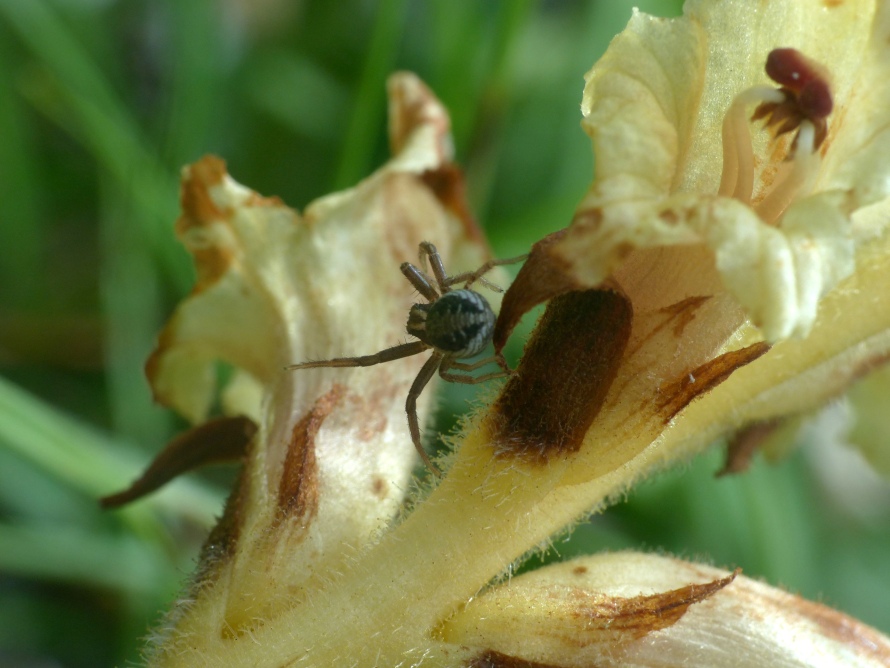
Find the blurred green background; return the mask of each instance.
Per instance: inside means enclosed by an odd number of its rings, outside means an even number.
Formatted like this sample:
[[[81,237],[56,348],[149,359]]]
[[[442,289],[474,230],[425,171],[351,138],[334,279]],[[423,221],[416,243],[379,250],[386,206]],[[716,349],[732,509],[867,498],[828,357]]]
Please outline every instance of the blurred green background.
[[[395,69],[415,70],[452,112],[458,159],[466,169],[473,205],[500,257],[522,253],[542,235],[566,225],[591,176],[591,149],[578,124],[582,77],[629,18],[632,4],[664,17],[680,13],[678,0],[502,0],[341,0],[0,0],[0,530],[0,666],[112,666],[138,660],[139,648],[181,587],[211,520],[219,510],[230,470],[193,476],[122,512],[100,513],[95,498],[124,486],[182,424],[153,404],[141,368],[162,323],[192,283],[191,265],[171,232],[178,208],[178,170],[209,151],[224,156],[235,179],[265,194],[279,195],[294,208],[359,180],[387,157],[384,79]],[[811,447],[772,467],[759,460],[748,475],[718,480],[719,451],[641,485],[625,502],[555,542],[548,560],[608,548],[660,549],[733,567],[835,606],[890,632],[890,519],[887,485],[853,477],[854,500],[843,498],[831,454]],[[465,405],[467,388],[447,387],[438,426],[445,431]]]

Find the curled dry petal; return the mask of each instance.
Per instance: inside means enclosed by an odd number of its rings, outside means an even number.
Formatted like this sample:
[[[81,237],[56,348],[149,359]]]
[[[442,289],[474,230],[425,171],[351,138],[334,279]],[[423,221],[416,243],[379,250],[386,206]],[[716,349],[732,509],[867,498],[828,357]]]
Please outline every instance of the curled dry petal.
[[[195,260],[198,279],[193,293],[182,303],[162,333],[146,368],[157,398],[197,424],[203,423],[217,398],[216,366],[220,361],[234,367],[234,379],[222,392],[223,409],[248,416],[258,427],[239,484],[205,550],[194,602],[178,615],[171,650],[179,638],[238,638],[258,619],[270,619],[305,596],[311,585],[327,579],[397,513],[417,456],[407,433],[404,403],[407,392],[424,358],[418,356],[367,369],[284,370],[287,363],[372,353],[405,341],[405,320],[413,291],[398,269],[401,262],[416,262],[418,243],[431,238],[454,269],[472,269],[482,263],[488,253],[462,199],[462,176],[452,165],[448,115],[427,88],[413,75],[399,74],[390,80],[392,160],[355,188],[315,201],[301,215],[276,199],[263,197],[233,181],[221,160],[208,156],[183,171],[182,212],[176,231]],[[421,415],[426,413],[428,400],[420,399]]]
[[[566,668],[580,666],[663,667],[685,665],[736,668],[769,666],[787,668],[886,666],[890,659],[890,642],[878,632],[845,615],[758,582],[718,569],[660,556],[621,552],[577,559],[523,575],[476,598],[436,630],[444,641],[467,648],[473,658],[465,665],[490,667],[528,665]]]

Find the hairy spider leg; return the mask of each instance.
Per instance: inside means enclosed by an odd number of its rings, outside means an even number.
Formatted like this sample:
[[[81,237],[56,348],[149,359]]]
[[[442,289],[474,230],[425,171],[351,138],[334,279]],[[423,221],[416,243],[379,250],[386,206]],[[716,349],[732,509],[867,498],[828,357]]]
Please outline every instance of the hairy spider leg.
[[[421,295],[425,297],[429,303],[435,302],[439,298],[439,294],[432,284],[429,277],[421,270],[414,265],[408,262],[401,263],[400,269],[403,274]]]
[[[408,393],[406,401],[406,411],[410,435],[416,450],[427,467],[437,476],[441,476],[441,472],[431,461],[422,446],[419,423],[417,412],[417,400],[420,395],[442,362],[444,355],[438,352],[434,352],[421,369],[414,381]]]
[[[434,276],[442,293],[450,291],[448,286],[452,284],[449,280],[443,262],[439,253],[435,246],[431,242],[423,241],[419,247],[419,256],[422,267],[426,268],[426,263],[428,259]]]
[[[504,292],[503,288],[498,286],[484,278],[485,274],[495,267],[518,263],[528,258],[528,254],[505,259],[491,259],[487,261],[476,270],[472,272],[464,272],[451,277],[446,280],[447,285],[466,281],[464,287],[468,288],[477,281],[498,292]]]
[[[444,361],[442,366],[444,370],[454,369],[462,371],[473,371],[489,364],[494,363],[501,367],[505,374],[503,375],[509,375],[512,371],[507,364],[502,352],[497,354],[487,357],[472,363],[459,362],[453,358],[449,358]]]
[[[450,373],[451,368],[463,371],[472,371],[491,363],[496,363],[504,368],[506,363],[502,363],[498,356],[492,356],[470,364],[457,362],[446,357],[440,365],[439,370],[440,377],[447,381],[465,384],[478,384],[486,381],[509,376],[511,372],[507,369],[482,375],[477,377],[466,375]]]
[[[327,360],[303,362],[286,366],[285,369],[290,370],[326,367],[360,367],[371,366],[415,355],[427,350],[429,346],[421,341],[413,341],[389,348],[374,354],[364,356],[337,358]]]

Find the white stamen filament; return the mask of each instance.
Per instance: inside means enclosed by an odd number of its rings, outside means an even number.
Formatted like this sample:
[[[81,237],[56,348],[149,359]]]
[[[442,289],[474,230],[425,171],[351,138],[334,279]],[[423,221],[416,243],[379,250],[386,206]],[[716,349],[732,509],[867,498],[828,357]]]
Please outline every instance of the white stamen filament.
[[[815,128],[810,121],[803,121],[797,135],[795,151],[790,163],[790,169],[786,171],[785,175],[755,207],[755,211],[763,221],[771,224],[776,222],[795,198],[799,194],[808,187],[813,176],[817,173],[820,160],[818,152],[815,148]]]
[[[779,90],[763,86],[755,86],[744,91],[735,98],[724,119],[722,130],[723,150],[723,171],[718,192],[720,196],[730,197],[751,205],[754,183],[754,154],[747,110],[752,104],[784,102],[785,97]],[[775,224],[793,200],[810,185],[811,180],[818,171],[820,158],[815,146],[815,127],[811,121],[802,121],[799,127],[795,145],[787,163],[780,166],[773,185],[761,200],[754,207],[759,217],[768,224]]]
[[[722,128],[723,158],[723,170],[718,195],[730,197],[746,203],[750,203],[754,180],[754,158],[747,109],[750,105],[768,102],[779,104],[784,100],[783,94],[776,89],[766,86],[754,86],[737,95],[725,116]]]

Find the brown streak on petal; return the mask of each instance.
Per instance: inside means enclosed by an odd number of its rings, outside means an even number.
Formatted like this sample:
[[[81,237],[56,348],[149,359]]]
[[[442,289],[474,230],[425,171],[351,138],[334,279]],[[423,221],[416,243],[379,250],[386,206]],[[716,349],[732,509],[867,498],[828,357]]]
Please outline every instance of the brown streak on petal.
[[[372,482],[372,492],[375,497],[382,500],[387,498],[389,494],[389,486],[386,480],[378,475],[373,477]]]
[[[680,339],[687,326],[694,320],[699,308],[712,297],[708,296],[693,296],[652,312],[643,314],[637,318],[636,327],[645,333],[634,338],[628,350],[628,355],[633,355],[648,342],[662,332],[669,326],[673,327],[672,331],[674,338]]]
[[[727,446],[727,454],[726,461],[722,469],[717,473],[717,477],[738,474],[744,472],[749,468],[751,460],[764,443],[776,430],[781,424],[780,420],[774,419],[755,423],[740,430],[732,437]]]
[[[530,661],[491,650],[487,650],[482,653],[472,658],[465,664],[467,668],[560,668],[557,664],[547,664]]]
[[[357,438],[363,442],[369,442],[378,436],[386,429],[388,422],[387,408],[400,395],[392,377],[381,369],[379,381],[375,392],[365,394],[351,393],[346,397],[353,422],[357,429]]]
[[[791,611],[808,619],[819,627],[824,636],[835,639],[845,647],[865,660],[877,664],[890,665],[890,645],[885,637],[870,627],[849,616],[820,604],[797,597],[794,597],[790,604]]]
[[[264,196],[252,191],[251,192],[243,203],[243,207],[262,207],[283,208],[287,208],[287,204],[278,196]]]
[[[712,297],[708,296],[693,296],[671,305],[660,310],[664,314],[668,315],[673,322],[673,333],[676,338],[680,338],[688,325],[694,320],[697,310]]]
[[[550,234],[534,244],[528,258],[504,296],[495,327],[493,338],[495,352],[501,352],[510,334],[524,314],[535,306],[560,295],[583,287],[571,273],[571,267],[566,261],[550,252],[552,246],[564,238],[569,229],[567,228]]]
[[[245,455],[247,448],[257,429],[256,425],[246,416],[216,418],[178,435],[166,445],[140,477],[126,490],[100,499],[100,505],[104,508],[114,508],[127,504],[156,490],[177,476],[207,464],[239,460]]]
[[[890,361],[890,352],[883,352],[866,358],[859,361],[857,365],[850,370],[849,383],[854,382],[887,365]]]
[[[329,392],[318,398],[309,411],[294,425],[284,462],[279,485],[277,504],[280,518],[295,516],[305,521],[312,517],[317,509],[318,501],[318,474],[315,450],[315,439],[321,426],[346,393],[346,388],[342,385],[336,384]]]
[[[635,639],[673,625],[683,617],[690,606],[708,598],[731,583],[741,571],[737,570],[726,577],[701,584],[692,584],[662,593],[625,598],[609,597],[607,601],[601,601],[591,605],[585,600],[580,604],[573,615],[579,618],[594,621],[594,625],[597,630],[606,630],[624,633]]]
[[[436,169],[424,171],[421,175],[421,181],[430,188],[443,207],[454,214],[462,222],[464,232],[469,240],[476,243],[485,244],[485,238],[483,233],[471,211],[467,198],[465,180],[462,170],[453,163],[444,163]]]
[[[599,411],[615,376],[631,331],[632,309],[630,302],[622,293],[609,290],[564,293],[551,301],[527,347],[519,368],[507,383],[493,408],[492,436],[500,456],[512,456],[544,462],[557,455],[577,451],[589,426]]]
[[[144,371],[152,392],[153,400],[160,405],[169,406],[167,399],[158,389],[158,380],[161,374],[161,365],[169,350],[174,347],[176,340],[175,333],[178,327],[176,314],[175,312],[158,336],[157,344],[145,362]]]
[[[687,374],[661,388],[662,402],[655,408],[663,413],[665,423],[668,422],[696,398],[713,389],[725,380],[737,369],[755,360],[769,350],[770,346],[763,341],[739,350],[724,354],[692,370]]]

